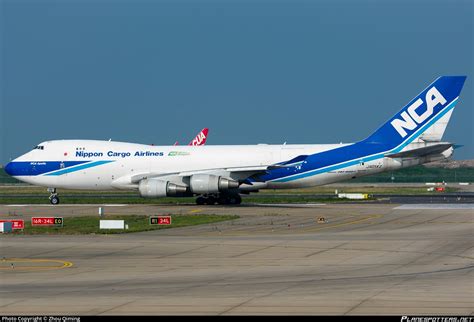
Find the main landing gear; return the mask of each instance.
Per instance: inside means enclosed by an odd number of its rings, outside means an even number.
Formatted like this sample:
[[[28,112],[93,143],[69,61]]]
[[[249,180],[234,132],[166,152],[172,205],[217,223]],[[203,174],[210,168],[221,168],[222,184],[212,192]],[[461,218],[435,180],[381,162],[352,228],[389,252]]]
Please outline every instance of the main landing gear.
[[[50,192],[50,196],[49,198],[50,202],[52,205],[56,205],[59,204],[60,201],[58,195],[56,191],[56,188],[48,188],[48,192]]]
[[[221,205],[236,205],[241,204],[242,200],[239,194],[211,194],[207,195],[203,195],[199,196],[196,200],[197,205],[205,205],[203,204],[210,205],[218,204]]]

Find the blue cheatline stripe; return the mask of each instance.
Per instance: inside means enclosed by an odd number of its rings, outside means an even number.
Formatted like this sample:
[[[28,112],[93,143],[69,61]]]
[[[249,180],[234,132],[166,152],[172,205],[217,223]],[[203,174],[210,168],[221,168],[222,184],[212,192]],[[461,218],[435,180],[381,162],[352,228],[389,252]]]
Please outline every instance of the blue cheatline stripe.
[[[63,169],[45,174],[43,175],[48,176],[57,176],[82,170],[85,169],[101,165],[109,163],[115,161],[93,161],[95,162],[90,162],[76,167],[72,167]]]
[[[436,115],[427,123],[409,137],[401,144],[393,149],[375,154],[362,157],[346,161],[345,162],[330,166],[326,166],[318,169],[310,170],[301,174],[297,174],[270,181],[275,182],[287,182],[292,181],[310,176],[332,171],[344,168],[358,164],[360,162],[367,162],[383,158],[385,157],[385,154],[397,153],[399,152],[435,123],[448,112],[453,109],[456,105],[459,97],[456,97],[451,103],[447,105],[445,109],[440,112]],[[362,143],[363,142],[359,142],[354,144],[355,145]]]
[[[75,166],[86,163],[91,161],[12,161],[6,165],[5,170],[9,175],[14,176],[35,176]]]

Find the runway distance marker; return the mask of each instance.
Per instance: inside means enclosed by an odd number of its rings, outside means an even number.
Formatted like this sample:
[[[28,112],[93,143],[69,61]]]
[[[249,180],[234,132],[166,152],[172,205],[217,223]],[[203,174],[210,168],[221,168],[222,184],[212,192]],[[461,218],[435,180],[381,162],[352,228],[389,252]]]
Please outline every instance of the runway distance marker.
[[[32,217],[31,220],[31,225],[34,226],[48,226],[63,227],[63,217]]]
[[[12,229],[14,230],[18,229],[20,230],[24,229],[24,220],[10,219],[2,219],[0,222],[11,222],[12,224]]]
[[[172,221],[171,216],[153,216],[155,217],[150,217],[150,225],[171,225]]]

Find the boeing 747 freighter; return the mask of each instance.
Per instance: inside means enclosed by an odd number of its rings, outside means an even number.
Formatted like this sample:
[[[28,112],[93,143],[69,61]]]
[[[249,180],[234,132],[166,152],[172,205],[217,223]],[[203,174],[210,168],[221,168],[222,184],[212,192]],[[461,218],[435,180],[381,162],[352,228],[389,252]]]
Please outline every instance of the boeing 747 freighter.
[[[197,196],[197,204],[239,204],[241,200],[240,194],[254,192],[263,189],[281,189],[311,187],[450,158],[453,152],[453,144],[441,140],[452,113],[459,100],[459,96],[466,76],[444,76],[437,79],[366,139],[349,144],[273,145],[173,146],[153,146],[141,144],[106,141],[84,140],[53,140],[40,143],[31,151],[8,163],[5,169],[8,174],[22,181],[35,185],[49,187],[51,204],[59,204],[57,189],[78,189],[95,190],[130,189],[138,191],[142,197],[155,198],[171,196]]]

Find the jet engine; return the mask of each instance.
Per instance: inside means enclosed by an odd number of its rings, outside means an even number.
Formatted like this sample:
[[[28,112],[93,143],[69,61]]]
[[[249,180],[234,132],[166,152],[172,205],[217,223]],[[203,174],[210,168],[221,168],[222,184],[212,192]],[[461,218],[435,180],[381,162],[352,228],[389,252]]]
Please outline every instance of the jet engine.
[[[140,180],[139,187],[139,192],[142,197],[161,197],[174,196],[187,193],[187,186],[182,186],[172,183],[168,181],[148,179]]]
[[[239,188],[239,183],[234,180],[221,177],[221,176],[205,174],[195,174],[190,177],[190,188],[193,193],[199,194],[218,193],[218,192],[233,189]]]

